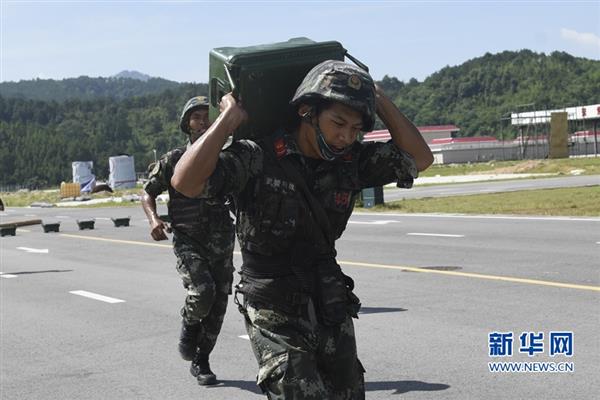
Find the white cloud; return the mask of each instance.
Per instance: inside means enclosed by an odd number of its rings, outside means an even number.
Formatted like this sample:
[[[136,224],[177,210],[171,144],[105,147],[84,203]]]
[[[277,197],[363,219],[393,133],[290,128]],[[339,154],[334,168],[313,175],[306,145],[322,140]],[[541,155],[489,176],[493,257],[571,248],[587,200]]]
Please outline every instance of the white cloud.
[[[600,49],[600,37],[593,33],[583,33],[568,29],[564,28],[561,28],[561,37],[564,39],[575,42],[581,45],[590,46]]]

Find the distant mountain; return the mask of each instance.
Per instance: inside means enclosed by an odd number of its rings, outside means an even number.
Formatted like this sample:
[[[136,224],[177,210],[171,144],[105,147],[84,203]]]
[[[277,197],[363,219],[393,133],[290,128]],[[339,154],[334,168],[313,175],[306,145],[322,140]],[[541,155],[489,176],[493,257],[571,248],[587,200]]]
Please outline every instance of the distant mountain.
[[[178,88],[181,83],[158,78],[153,78],[135,71],[124,71],[112,77],[98,77],[94,78],[85,76],[60,80],[45,79],[25,80],[17,82],[0,82],[0,96],[7,98],[19,98],[24,99],[61,102],[74,99],[85,100],[92,100],[100,98],[122,99],[153,94],[158,94],[166,90]],[[127,78],[122,75],[129,75]]]
[[[124,70],[115,75],[112,76],[112,78],[125,78],[134,79],[146,82],[147,81],[151,79],[152,77],[150,76],[134,70],[130,71],[128,70]]]

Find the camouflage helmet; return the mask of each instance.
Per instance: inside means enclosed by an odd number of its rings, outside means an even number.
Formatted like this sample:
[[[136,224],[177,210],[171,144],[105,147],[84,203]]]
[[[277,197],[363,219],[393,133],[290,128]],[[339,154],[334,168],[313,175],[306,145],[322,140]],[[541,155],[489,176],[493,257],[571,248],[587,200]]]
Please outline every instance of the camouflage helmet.
[[[189,134],[189,118],[191,114],[195,109],[200,108],[208,108],[209,106],[208,98],[204,96],[197,96],[193,97],[187,101],[183,109],[180,119],[180,128],[184,133]]]
[[[327,60],[314,67],[306,76],[297,89],[295,94],[290,103],[295,106],[301,103],[316,99],[340,102],[362,113],[363,117],[363,131],[367,132],[372,130],[374,126],[376,111],[374,88],[374,82],[370,75],[362,69],[354,65],[345,63],[341,61]]]

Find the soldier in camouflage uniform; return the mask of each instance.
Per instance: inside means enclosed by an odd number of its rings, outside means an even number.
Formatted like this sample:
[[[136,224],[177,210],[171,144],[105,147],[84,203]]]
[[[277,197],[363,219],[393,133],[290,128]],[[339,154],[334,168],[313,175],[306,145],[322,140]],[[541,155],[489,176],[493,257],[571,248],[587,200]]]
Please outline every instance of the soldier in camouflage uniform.
[[[216,383],[216,377],[210,369],[208,357],[214,347],[224,319],[233,277],[232,255],[234,244],[234,231],[229,211],[222,196],[198,199],[188,198],[179,193],[171,186],[170,181],[176,164],[187,148],[176,148],[163,156],[154,166],[145,185],[142,203],[151,227],[151,235],[154,240],[167,240],[165,230],[172,230],[174,250],[177,260],[177,268],[187,292],[184,306],[181,310],[182,324],[179,346],[180,354],[184,360],[192,361],[190,371],[197,379],[199,384],[207,385]],[[180,121],[180,129],[189,136],[188,147],[197,140],[210,126],[208,119],[208,103],[206,97],[194,97],[188,101],[183,110]],[[164,191],[168,191],[169,195],[168,211],[171,222],[170,228],[156,213],[156,197]]]
[[[336,259],[335,240],[341,237],[361,189],[396,182],[401,187],[410,187],[418,172],[428,167],[433,160],[431,152],[416,128],[374,84],[372,78],[360,68],[338,61],[326,61],[312,69],[299,87],[291,103],[299,115],[296,124],[258,141],[240,140],[221,152],[221,147],[227,138],[247,117],[241,105],[229,94],[221,99],[221,115],[208,131],[203,142],[192,146],[184,155],[176,167],[172,182],[177,189],[190,196],[232,195],[235,200],[237,219],[236,229],[243,257],[242,278],[236,287],[245,299],[239,304],[259,367],[257,382],[269,399],[364,399],[364,370],[358,358],[352,318],[358,312],[359,300],[353,293],[353,280],[342,273]],[[357,138],[360,131],[371,131],[376,113],[390,130],[392,140],[387,143],[358,143]]]

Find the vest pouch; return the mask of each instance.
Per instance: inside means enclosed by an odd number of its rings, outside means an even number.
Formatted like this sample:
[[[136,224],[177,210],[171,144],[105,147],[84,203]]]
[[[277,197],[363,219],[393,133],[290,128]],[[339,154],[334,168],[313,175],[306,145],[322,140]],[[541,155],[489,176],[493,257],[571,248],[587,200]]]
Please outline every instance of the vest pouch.
[[[317,283],[318,309],[317,313],[321,323],[327,326],[333,326],[341,324],[346,319],[347,315],[348,296],[344,276],[339,266],[333,259],[325,263],[316,265]]]
[[[265,191],[266,194],[262,197],[261,201],[262,207],[260,211],[260,220],[259,224],[261,232],[271,232],[273,225],[277,220],[281,200],[278,194]]]
[[[258,203],[260,204],[259,215],[259,227],[260,232],[272,235],[276,238],[281,238],[286,239],[292,237],[296,230],[296,225],[298,217],[298,210],[300,206],[298,201],[296,192],[291,189],[294,185],[287,181],[279,178],[271,177],[266,177],[261,187],[262,191],[259,195]]]

